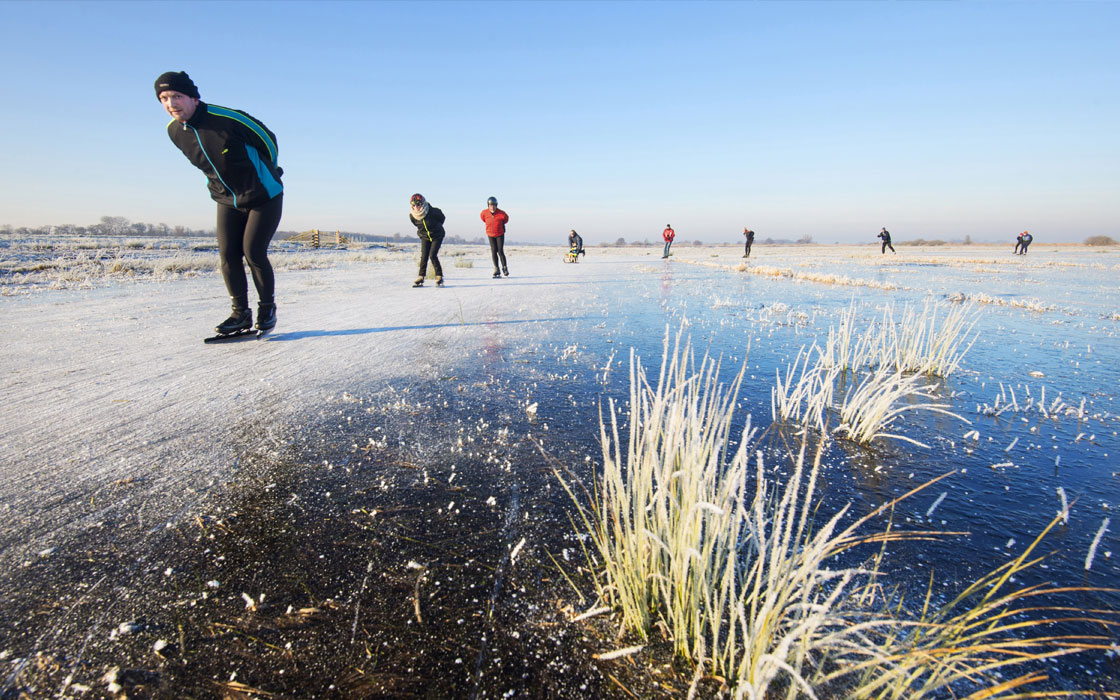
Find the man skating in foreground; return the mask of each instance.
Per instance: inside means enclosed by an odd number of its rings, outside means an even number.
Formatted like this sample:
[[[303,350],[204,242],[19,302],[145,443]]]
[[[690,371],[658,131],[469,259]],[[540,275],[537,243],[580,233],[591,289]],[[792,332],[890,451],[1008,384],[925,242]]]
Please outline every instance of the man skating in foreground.
[[[211,198],[217,203],[217,238],[223,278],[231,298],[231,316],[215,328],[219,336],[246,332],[253,327],[252,314],[249,308],[247,279],[242,259],[249,264],[258,297],[257,331],[266,332],[276,325],[275,282],[273,269],[267,257],[267,248],[281,220],[283,192],[275,135],[248,113],[202,102],[196,86],[186,72],[166,72],[155,81],[156,95],[172,119],[167,128],[170,139],[192,163],[206,175]]]

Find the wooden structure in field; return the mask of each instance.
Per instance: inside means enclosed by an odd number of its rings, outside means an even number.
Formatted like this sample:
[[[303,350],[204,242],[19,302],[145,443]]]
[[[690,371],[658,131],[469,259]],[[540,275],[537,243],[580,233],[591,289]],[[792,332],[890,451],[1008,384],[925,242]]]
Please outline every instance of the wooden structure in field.
[[[350,243],[349,238],[340,234],[338,230],[332,235],[328,232],[322,232],[318,229],[312,229],[307,231],[301,232],[286,239],[287,241],[309,245],[310,247],[317,248],[324,246],[332,245],[337,248],[344,247]]]

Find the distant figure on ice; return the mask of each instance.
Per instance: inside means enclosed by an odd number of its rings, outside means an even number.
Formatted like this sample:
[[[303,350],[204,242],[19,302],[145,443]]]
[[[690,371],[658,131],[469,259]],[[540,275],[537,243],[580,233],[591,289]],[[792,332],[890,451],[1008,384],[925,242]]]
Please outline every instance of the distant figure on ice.
[[[745,237],[745,251],[744,258],[750,258],[751,248],[755,238],[755,232],[744,226],[743,233]]]
[[[885,254],[886,249],[889,247],[892,253],[896,253],[891,241],[891,234],[883,227],[877,237],[882,240],[881,254]]]
[[[1027,231],[1022,231],[1017,237],[1015,248],[1015,253],[1021,255],[1026,254],[1028,247],[1033,240],[1033,236]]]
[[[663,259],[669,258],[670,253],[670,247],[675,237],[675,233],[671,225],[667,224],[663,232],[663,239],[665,243],[663,255]]]
[[[498,208],[496,198],[491,196],[487,201],[487,208],[481,212],[480,217],[485,224],[485,229],[491,251],[492,262],[494,267],[493,278],[500,278],[502,273],[508,278],[509,274],[504,249],[505,224],[509,221],[508,213]],[[501,269],[499,272],[499,261]]]
[[[231,316],[216,327],[218,335],[240,334],[254,327],[248,303],[248,285],[243,260],[249,265],[258,297],[257,330],[264,333],[276,326],[275,281],[274,272],[267,255],[267,249],[281,219],[283,192],[275,135],[260,122],[245,112],[202,102],[198,89],[186,72],[166,72],[155,80],[155,94],[173,120],[167,127],[168,136],[193,165],[206,175],[211,198],[217,203],[216,233],[223,278],[231,298],[232,310]]]
[[[442,268],[438,259],[438,253],[445,236],[444,224],[445,216],[441,210],[431,206],[421,194],[417,193],[412,195],[410,199],[410,212],[409,219],[412,224],[416,226],[420,244],[420,258],[418,276],[413,285],[415,287],[422,287],[427,273],[427,266],[430,259],[435,273],[437,286],[443,286]]]
[[[582,237],[573,229],[571,229],[568,237],[569,248],[568,257],[571,262],[575,262],[580,254],[584,254]]]

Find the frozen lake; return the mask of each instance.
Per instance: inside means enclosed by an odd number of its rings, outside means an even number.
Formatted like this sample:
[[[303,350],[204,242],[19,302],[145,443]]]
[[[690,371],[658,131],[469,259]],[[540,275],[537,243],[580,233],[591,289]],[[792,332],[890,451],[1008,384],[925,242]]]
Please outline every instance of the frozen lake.
[[[178,672],[143,652],[167,631],[170,606],[226,605],[210,613],[228,626],[246,609],[241,593],[300,610],[301,585],[338,604],[340,649],[325,644],[314,658],[324,674],[339,672],[331,655],[360,667],[359,642],[391,644],[385,624],[416,661],[416,675],[450,672],[444,691],[490,697],[541,686],[572,696],[605,680],[588,667],[517,676],[518,658],[558,644],[539,624],[556,616],[538,597],[565,584],[553,580],[551,560],[578,556],[552,469],[557,463],[587,480],[601,460],[597,418],[607,399],[626,401],[631,348],[655,375],[665,333],[685,326],[695,349],[721,358],[728,381],[747,362],[738,415],[765,430],[771,423],[771,389],[801,348],[821,342],[851,307],[864,325],[907,305],[974,303],[976,339],[957,372],[939,384],[937,398],[970,423],[937,413],[908,413],[893,430],[930,447],[883,439],[865,448],[837,438],[827,448],[822,512],[853,502],[856,517],[947,471],[956,473],[896,507],[894,527],[970,533],[889,546],[885,564],[891,582],[921,597],[933,571],[939,596],[1018,555],[1069,501],[1069,520],[1052,531],[1038,550],[1048,556],[1017,583],[1108,587],[1120,579],[1117,520],[1104,531],[1086,568],[1095,537],[1119,505],[1120,250],[1034,244],[1026,257],[989,246],[909,248],[882,257],[874,246],[756,247],[747,266],[739,247],[677,247],[667,262],[657,249],[594,249],[575,266],[561,263],[561,250],[511,249],[509,279],[490,280],[488,255],[479,247],[444,250],[446,289],[410,289],[412,252],[277,252],[280,324],[266,340],[209,348],[199,342],[225,310],[220,280],[201,264],[137,279],[93,278],[57,284],[0,279],[4,400],[2,513],[0,592],[9,602],[0,618],[0,653],[27,682],[58,690],[69,670],[88,682],[112,664],[149,668],[158,682],[183,687],[238,670],[260,687],[327,695],[326,681],[290,671],[287,687],[252,659],[195,660]],[[444,590],[469,591],[464,601],[436,596],[424,604],[445,613],[443,652],[410,623],[411,562],[438,572]],[[1058,686],[1118,690],[1116,664],[1102,653],[1061,659],[1048,670]],[[778,477],[786,472],[798,429],[773,427],[756,446]],[[314,572],[317,560],[290,543],[310,536],[326,574],[296,582],[260,571],[284,556]],[[142,616],[152,622],[145,642],[108,640],[111,628]],[[1072,593],[1052,601],[1087,608],[1120,608],[1116,595]],[[15,662],[38,652],[69,660],[37,676]],[[395,610],[376,611],[387,590],[399,592]],[[501,566],[502,556],[523,542],[518,566]],[[73,664],[84,652],[92,669]],[[574,641],[565,654],[587,651]]]

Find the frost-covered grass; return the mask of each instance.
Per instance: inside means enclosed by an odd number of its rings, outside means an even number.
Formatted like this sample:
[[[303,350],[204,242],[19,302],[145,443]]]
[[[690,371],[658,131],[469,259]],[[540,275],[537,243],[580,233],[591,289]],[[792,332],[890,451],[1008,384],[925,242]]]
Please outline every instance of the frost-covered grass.
[[[969,341],[968,336],[979,318],[968,306],[949,308],[938,321],[939,306],[927,302],[921,314],[906,306],[898,322],[893,321],[893,306],[887,306],[880,321],[857,333],[856,306],[850,305],[836,327],[830,326],[824,347],[802,348],[794,362],[788,366],[784,380],[780,373],[771,392],[772,417],[777,422],[794,422],[826,433],[831,414],[837,414],[838,424],[832,432],[861,444],[868,444],[878,438],[900,439],[925,446],[916,440],[887,432],[903,413],[919,410],[935,411],[965,420],[947,409],[948,405],[936,403],[928,378],[932,376],[946,377],[956,371],[975,338]],[[848,386],[842,393],[837,385],[842,382]],[[841,396],[839,405],[834,404],[837,396]]]
[[[933,580],[925,601],[916,610],[884,592],[892,587],[872,556],[865,566],[842,564],[837,556],[859,546],[905,539],[937,537],[939,532],[860,532],[870,521],[939,479],[918,487],[861,517],[850,519],[850,503],[825,520],[818,515],[823,442],[808,462],[806,437],[790,474],[780,486],[769,481],[760,452],[750,468],[751,421],[733,433],[733,414],[743,371],[727,387],[718,383],[719,365],[706,356],[698,363],[679,332],[671,350],[666,335],[662,365],[654,386],[632,351],[630,364],[629,433],[624,443],[614,402],[609,403],[609,424],[600,416],[603,468],[590,492],[557,475],[576,507],[576,527],[591,534],[588,555],[602,604],[616,612],[622,631],[645,644],[659,636],[668,641],[677,656],[695,665],[694,686],[706,675],[722,679],[729,696],[737,698],[804,697],[913,698],[969,695],[974,698],[1002,696],[1046,678],[1031,664],[1076,652],[1109,648],[1108,634],[1056,635],[1048,627],[1071,619],[1114,627],[1116,611],[1074,611],[1036,603],[1040,596],[1090,588],[1013,587],[1014,577],[1041,560],[1031,554],[1062,514],[1015,559],[976,579],[942,607],[932,603]],[[599,657],[603,659],[640,652],[641,643]]]
[[[0,295],[26,294],[38,289],[88,288],[121,281],[140,280],[166,281],[178,278],[219,273],[219,263],[215,241],[208,239],[189,239],[86,237],[6,238],[0,240]],[[326,250],[310,251],[280,243],[273,244],[269,256],[275,270],[323,269],[342,263],[384,263],[404,258],[403,252],[380,249]]]

